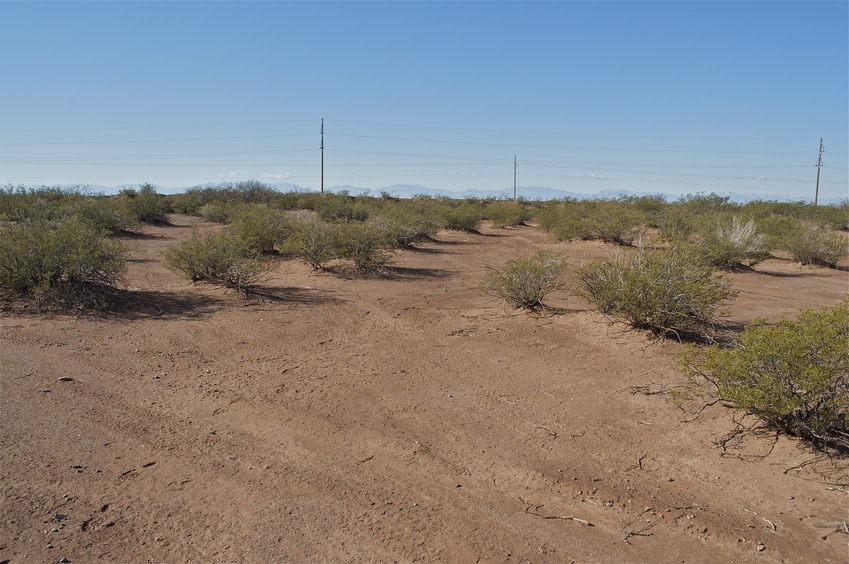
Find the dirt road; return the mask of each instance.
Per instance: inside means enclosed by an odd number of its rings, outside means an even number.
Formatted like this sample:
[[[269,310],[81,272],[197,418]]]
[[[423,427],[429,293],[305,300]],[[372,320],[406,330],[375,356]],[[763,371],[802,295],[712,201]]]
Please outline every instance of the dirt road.
[[[611,251],[600,243],[551,243],[541,231],[525,227],[474,234],[443,232],[417,250],[396,253],[394,278],[348,280],[325,274],[312,275],[302,263],[286,260],[267,278],[263,297],[248,300],[219,288],[187,282],[163,266],[161,251],[189,235],[188,218],[174,216],[175,226],[152,227],[133,239],[127,285],[133,296],[119,314],[79,316],[0,312],[0,562],[219,561],[663,562],[732,561],[845,562],[849,556],[849,496],[843,488],[825,483],[839,478],[827,463],[803,465],[813,457],[795,441],[781,437],[767,458],[723,457],[714,442],[733,428],[732,411],[716,405],[692,422],[662,390],[684,381],[676,369],[677,342],[659,342],[606,320],[568,291],[552,296],[545,316],[515,311],[476,289],[486,267],[546,247],[570,254],[570,278],[578,264]],[[799,308],[836,304],[847,290],[847,273],[772,260],[734,278],[740,294],[729,316],[738,321],[795,314]],[[774,441],[768,436],[749,439],[740,454],[767,453]]]

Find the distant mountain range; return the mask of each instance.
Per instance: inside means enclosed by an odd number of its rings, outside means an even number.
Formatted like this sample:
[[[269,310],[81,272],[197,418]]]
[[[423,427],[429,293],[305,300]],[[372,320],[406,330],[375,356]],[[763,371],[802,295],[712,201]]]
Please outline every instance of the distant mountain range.
[[[367,195],[376,197],[384,193],[400,198],[411,198],[415,196],[445,197],[459,199],[510,199],[514,196],[512,187],[502,189],[453,191],[444,189],[438,189],[416,184],[414,185],[398,184],[376,189],[372,189],[348,185],[341,185],[325,188],[326,192],[339,194],[345,192],[353,196]],[[518,197],[528,200],[543,200],[574,199],[578,200],[597,199],[609,200],[633,196],[637,197],[653,195],[663,196],[668,202],[677,201],[681,196],[666,193],[654,192],[639,192],[627,190],[606,190],[594,193],[577,193],[548,187],[534,186],[518,186],[516,192]],[[741,203],[757,200],[770,201],[803,201],[812,202],[812,198],[779,198],[755,194],[744,194],[717,191],[713,193],[723,197],[729,197],[730,202]],[[116,194],[126,188],[138,188],[137,183],[117,186],[83,185],[59,185],[63,188],[84,187],[93,194]],[[266,183],[266,185],[280,192],[317,192],[317,190],[290,183]],[[161,187],[154,185],[159,193],[168,194],[182,193],[185,189]],[[819,203],[825,205],[840,204],[841,198],[820,198]],[[207,183],[200,187],[216,187],[221,183]]]

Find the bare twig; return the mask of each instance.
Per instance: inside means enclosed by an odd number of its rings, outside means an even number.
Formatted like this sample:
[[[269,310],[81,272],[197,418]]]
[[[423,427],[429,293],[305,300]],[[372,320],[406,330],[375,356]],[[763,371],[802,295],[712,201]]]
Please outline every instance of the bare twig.
[[[545,505],[543,504],[535,505],[526,501],[519,497],[519,500],[526,505],[525,512],[531,515],[538,516],[544,519],[551,520],[568,520],[575,521],[589,527],[595,527],[592,523],[584,519],[578,517],[566,515],[565,516],[555,515],[545,515],[540,513],[539,510]]]
[[[557,438],[558,434],[554,431],[547,427],[536,424],[532,427],[542,429],[546,431],[555,439]]]
[[[629,539],[637,536],[642,537],[648,537],[653,535],[653,533],[647,532],[656,525],[658,521],[654,521],[645,527],[637,531],[629,531],[624,528],[620,527],[617,529],[621,532],[625,534],[623,541],[630,545]]]

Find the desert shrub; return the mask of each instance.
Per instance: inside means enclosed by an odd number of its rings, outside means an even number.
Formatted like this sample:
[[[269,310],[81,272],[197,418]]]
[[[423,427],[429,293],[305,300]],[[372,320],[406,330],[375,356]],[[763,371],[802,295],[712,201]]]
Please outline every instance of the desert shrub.
[[[737,215],[722,215],[708,217],[698,241],[698,245],[706,261],[717,267],[724,268],[730,268],[746,263],[750,266],[759,262],[768,256],[768,241],[758,232],[757,225],[754,220]]]
[[[733,405],[757,416],[774,428],[810,441],[821,447],[830,446],[849,452],[849,329],[849,298],[834,307],[802,310],[795,321],[783,319],[773,326],[764,325],[747,327],[741,334],[739,345],[729,348],[714,346],[700,352],[691,347],[684,358],[685,369],[690,376],[709,384],[708,392]]]
[[[799,225],[796,229],[789,230],[785,235],[783,248],[789,252],[792,259],[803,264],[812,264],[832,267],[836,266],[839,261],[847,256],[847,241],[840,233],[814,226]]]
[[[257,253],[268,254],[274,252],[276,245],[285,241],[291,233],[293,228],[282,211],[267,208],[265,205],[254,204],[242,206],[235,210],[229,218],[228,230],[233,236],[247,244],[248,248]]]
[[[394,242],[394,246],[401,248],[410,248],[416,243],[434,235],[438,231],[440,226],[436,221],[414,213],[407,209],[396,206],[391,206],[369,220],[377,229],[381,230],[386,238]]]
[[[83,218],[71,216],[59,221],[52,221],[40,218],[23,220],[0,229],[0,291],[33,300],[38,306],[53,305],[83,307],[97,305],[107,289],[121,281],[126,269],[126,250],[120,241],[106,238],[104,231],[97,228]]]
[[[800,231],[803,227],[802,222],[796,218],[780,215],[769,215],[757,219],[757,230],[765,239],[765,246],[771,250],[782,249],[786,248],[788,239],[791,238],[793,233]]]
[[[440,206],[439,211],[438,220],[442,227],[450,230],[472,232],[476,231],[480,225],[483,215],[483,210],[479,204],[463,203],[458,205],[444,204]]]
[[[676,247],[669,250],[644,252],[620,258],[598,259],[579,269],[577,276],[578,282],[575,292],[595,305],[601,313],[626,322],[637,328],[647,329],[656,334],[681,336],[690,333],[704,333],[704,329],[712,325],[714,317],[719,313],[721,304],[733,296],[728,278],[714,276],[713,268],[705,263],[693,248]]]
[[[328,222],[349,221],[364,221],[368,219],[369,215],[369,210],[362,203],[351,197],[343,194],[326,194],[323,198],[319,198],[315,203],[314,210],[318,212],[323,220]]]
[[[67,211],[68,215],[75,215],[84,219],[96,228],[114,234],[130,231],[138,224],[134,215],[127,208],[122,201],[112,197],[91,197],[81,199],[72,206],[68,207]]]
[[[485,218],[492,222],[493,227],[500,228],[511,226],[521,225],[531,217],[530,213],[521,203],[513,202],[501,202],[497,201],[489,204],[485,209]]]
[[[212,200],[200,207],[198,211],[199,215],[204,219],[208,221],[225,224],[229,223],[231,215],[236,207],[235,204],[219,200]]]
[[[672,205],[665,208],[653,216],[653,221],[659,232],[660,238],[664,241],[671,243],[681,243],[688,242],[695,231],[695,226],[693,221],[689,215],[679,206]]]
[[[484,292],[504,299],[507,303],[516,308],[534,309],[543,306],[543,299],[549,294],[563,287],[562,276],[567,265],[567,256],[559,253],[540,251],[528,257],[520,258],[508,261],[502,269],[488,268],[488,276],[479,286]]]
[[[325,269],[328,262],[335,258],[335,244],[336,240],[334,226],[317,220],[297,223],[292,233],[285,243],[287,251],[300,258],[312,267],[313,271]]]
[[[226,287],[248,294],[253,290],[263,274],[269,270],[271,264],[257,255],[245,242],[229,233],[202,235],[196,229],[190,238],[165,250],[166,265],[193,281],[206,281],[221,284]]]
[[[536,219],[541,228],[550,233],[557,241],[567,241],[573,239],[589,240],[594,238],[593,231],[586,212],[586,207],[572,203],[564,205],[549,207],[537,213]]]
[[[703,193],[688,194],[680,198],[677,205],[683,208],[687,214],[694,216],[710,214],[729,211],[736,206],[730,202],[730,196],[721,196],[714,193],[707,194]]]
[[[587,220],[590,230],[594,237],[606,243],[615,243],[621,245],[630,245],[633,241],[636,232],[643,221],[643,217],[634,209],[622,204],[614,202],[598,202],[593,208]]]
[[[142,184],[138,191],[127,192],[126,206],[132,216],[137,220],[146,223],[161,223],[166,222],[166,214],[171,211],[168,200],[162,196],[156,193],[155,188],[149,184]]]
[[[350,223],[336,225],[333,232],[334,244],[334,253],[336,258],[350,260],[359,271],[375,273],[384,269],[391,257],[389,250],[394,244],[376,225],[369,223]]]
[[[167,196],[166,200],[174,212],[187,215],[198,215],[200,209],[206,202],[202,193],[197,189],[190,189],[183,193]]]

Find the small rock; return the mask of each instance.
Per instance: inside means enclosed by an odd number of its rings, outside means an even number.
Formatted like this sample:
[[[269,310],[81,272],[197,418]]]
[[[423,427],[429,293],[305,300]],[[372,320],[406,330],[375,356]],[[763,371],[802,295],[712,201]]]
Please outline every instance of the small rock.
[[[70,377],[66,376],[61,376],[63,377],[59,377],[58,380],[60,382],[72,382],[74,379]]]
[[[765,551],[766,547],[762,544],[759,544],[756,549],[758,552],[762,552]]]

